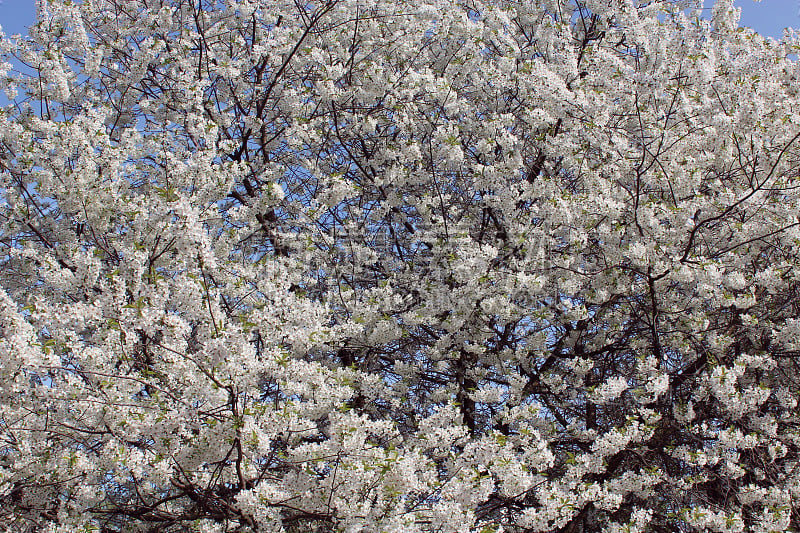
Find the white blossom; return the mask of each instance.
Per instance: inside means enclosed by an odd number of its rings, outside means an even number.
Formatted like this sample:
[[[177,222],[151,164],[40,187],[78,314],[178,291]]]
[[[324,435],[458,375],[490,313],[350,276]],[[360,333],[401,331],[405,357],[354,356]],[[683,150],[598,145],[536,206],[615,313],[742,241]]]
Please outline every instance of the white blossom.
[[[23,38],[0,38],[0,87],[10,100],[0,114],[0,530],[28,532],[116,531],[301,532],[791,531],[798,528],[798,270],[798,147],[797,34],[777,42],[740,27],[732,0],[718,0],[708,12],[687,10],[687,2],[436,1],[332,2],[169,0],[51,0],[39,3],[37,21]]]

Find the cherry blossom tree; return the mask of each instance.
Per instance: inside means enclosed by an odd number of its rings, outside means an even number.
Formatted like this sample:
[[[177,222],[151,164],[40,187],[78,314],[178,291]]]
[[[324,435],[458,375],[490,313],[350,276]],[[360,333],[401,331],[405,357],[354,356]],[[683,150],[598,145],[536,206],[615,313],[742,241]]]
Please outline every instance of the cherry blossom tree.
[[[43,0],[28,35],[0,39],[0,83],[8,99],[0,111],[0,520],[5,531],[36,532],[685,532],[800,531],[800,157],[799,36],[789,32],[778,42],[739,27],[733,0],[718,0],[709,13],[686,1],[592,0],[326,0]]]

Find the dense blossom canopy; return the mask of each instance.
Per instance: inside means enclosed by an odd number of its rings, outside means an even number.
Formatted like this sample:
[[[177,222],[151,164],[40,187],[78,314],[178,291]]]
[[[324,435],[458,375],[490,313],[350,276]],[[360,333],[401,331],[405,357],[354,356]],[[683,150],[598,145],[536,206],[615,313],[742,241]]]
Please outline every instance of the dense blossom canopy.
[[[42,0],[30,34],[0,39],[0,86],[9,98],[0,110],[0,529],[18,532],[701,532],[800,531],[800,115],[798,37],[790,32],[779,42],[740,28],[731,0],[720,0],[707,12],[673,0],[136,0]]]

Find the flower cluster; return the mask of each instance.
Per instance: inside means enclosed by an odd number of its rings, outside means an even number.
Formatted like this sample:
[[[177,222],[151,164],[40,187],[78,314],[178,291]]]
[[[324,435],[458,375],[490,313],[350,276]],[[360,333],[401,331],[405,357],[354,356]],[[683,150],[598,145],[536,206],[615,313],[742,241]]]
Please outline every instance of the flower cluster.
[[[799,531],[800,527],[800,380],[800,284],[798,35],[775,41],[739,27],[732,0],[717,0],[707,21],[685,1],[428,0],[299,2],[287,0],[51,0],[39,2],[37,22],[19,39],[0,38],[0,87],[11,100],[0,111],[0,530],[24,532],[494,532]]]

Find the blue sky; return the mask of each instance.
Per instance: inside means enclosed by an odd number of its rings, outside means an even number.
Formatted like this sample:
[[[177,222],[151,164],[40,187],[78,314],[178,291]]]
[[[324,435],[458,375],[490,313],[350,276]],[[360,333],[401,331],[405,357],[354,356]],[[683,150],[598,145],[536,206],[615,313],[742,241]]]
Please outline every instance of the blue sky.
[[[778,38],[782,35],[783,27],[790,26],[800,29],[800,0],[763,0],[759,3],[749,0],[736,0],[736,5],[743,8],[741,25],[748,26],[763,34]],[[0,0],[0,24],[7,35],[24,32],[26,27],[34,21],[35,15],[35,0]],[[706,0],[706,5],[710,7],[713,0]]]
[[[735,0],[736,6],[742,8],[742,13],[740,25],[750,27],[762,34],[768,35],[776,38],[780,38],[785,27],[800,29],[800,0],[763,0],[757,3],[752,0]],[[711,2],[707,0],[706,4],[710,6]]]

